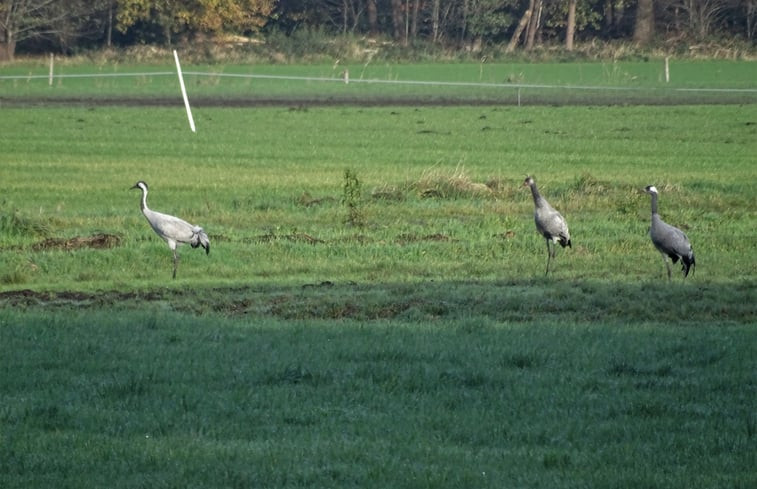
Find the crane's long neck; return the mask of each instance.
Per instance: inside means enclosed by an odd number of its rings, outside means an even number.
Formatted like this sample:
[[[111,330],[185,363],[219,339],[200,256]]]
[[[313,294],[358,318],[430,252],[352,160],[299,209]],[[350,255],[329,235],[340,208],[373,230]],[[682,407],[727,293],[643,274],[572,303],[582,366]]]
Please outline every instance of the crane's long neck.
[[[543,199],[539,192],[535,183],[531,183],[529,186],[531,190],[534,202],[534,203],[537,207],[543,204]]]
[[[651,193],[651,210],[652,216],[654,216],[658,214],[658,195],[655,193]]]
[[[142,191],[142,196],[140,204],[141,204],[141,208],[142,212],[149,211],[149,209],[147,205],[147,195],[148,191],[145,189],[141,189]]]

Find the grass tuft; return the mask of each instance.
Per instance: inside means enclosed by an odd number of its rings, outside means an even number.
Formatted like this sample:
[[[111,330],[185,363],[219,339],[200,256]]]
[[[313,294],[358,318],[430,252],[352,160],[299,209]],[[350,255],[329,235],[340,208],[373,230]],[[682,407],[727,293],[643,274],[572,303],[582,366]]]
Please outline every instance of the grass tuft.
[[[18,209],[8,210],[4,209],[0,211],[0,232],[9,236],[16,237],[36,237],[45,236],[50,233],[50,227],[49,223],[34,219],[24,216]]]
[[[544,468],[548,470],[561,469],[566,469],[572,465],[571,457],[568,453],[554,452],[550,452],[543,455],[542,462]]]
[[[437,168],[433,168],[425,170],[419,180],[415,183],[414,188],[420,196],[425,198],[458,199],[474,197],[484,197],[492,195],[492,188],[485,183],[481,183],[473,181],[463,166],[458,166],[451,173],[445,172]]]
[[[608,190],[609,185],[605,182],[602,182],[591,174],[586,171],[576,178],[573,184],[573,190],[581,194],[589,195],[594,194],[601,194]]]

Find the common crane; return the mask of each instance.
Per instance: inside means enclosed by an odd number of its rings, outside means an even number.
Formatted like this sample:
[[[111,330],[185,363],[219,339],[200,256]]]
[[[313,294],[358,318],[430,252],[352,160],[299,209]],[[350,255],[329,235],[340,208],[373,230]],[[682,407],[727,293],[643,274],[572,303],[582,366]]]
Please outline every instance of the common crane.
[[[556,249],[555,243],[559,243],[563,248],[567,246],[572,247],[570,235],[567,222],[563,216],[549,204],[545,198],[541,196],[534,180],[532,176],[527,176],[522,186],[528,186],[531,190],[535,206],[534,219],[537,231],[546,239],[548,258],[545,276],[549,273],[550,261],[555,257]]]
[[[675,265],[680,258],[684,277],[687,277],[691,268],[696,266],[694,253],[689,240],[685,233],[679,229],[664,222],[660,217],[657,210],[658,192],[655,186],[649,185],[643,190],[651,196],[651,224],[649,232],[652,242],[656,248],[661,254],[667,270],[668,280],[671,280],[671,268],[668,260],[668,256]]]
[[[173,277],[175,280],[178,263],[178,256],[176,250],[177,246],[184,243],[188,243],[194,248],[202,246],[208,255],[210,248],[210,242],[208,236],[201,227],[193,225],[177,217],[157,212],[148,208],[147,203],[148,186],[146,182],[142,181],[138,181],[131,189],[139,189],[142,191],[141,208],[142,212],[153,229],[160,237],[166,241],[173,254]]]

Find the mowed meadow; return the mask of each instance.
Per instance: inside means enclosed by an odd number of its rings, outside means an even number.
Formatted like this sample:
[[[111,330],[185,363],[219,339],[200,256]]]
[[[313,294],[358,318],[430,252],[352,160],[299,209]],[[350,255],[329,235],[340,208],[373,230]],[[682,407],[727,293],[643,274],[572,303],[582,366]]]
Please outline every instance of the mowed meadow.
[[[177,89],[174,105],[112,105],[81,101],[47,105],[13,101],[15,84],[0,83],[0,177],[0,486],[5,487],[754,487],[757,483],[756,247],[757,117],[754,103],[711,105],[442,105],[402,103],[388,106],[302,102],[236,107],[199,104],[193,112],[197,133],[191,133]],[[176,280],[171,280],[172,254],[140,213],[138,179],[149,183],[148,206],[203,226],[211,240],[210,255],[183,245]],[[650,197],[641,190],[651,183],[659,189],[661,218],[687,232],[696,253],[697,269],[684,280],[677,264],[668,283],[662,259],[649,240]],[[521,183],[533,174],[543,195],[568,219],[574,247],[558,250],[552,272],[545,277],[546,245],[534,228],[532,195]]]
[[[197,133],[190,132],[181,105],[174,108],[3,108],[3,273],[0,280],[4,289],[91,290],[193,285],[258,284],[365,281],[385,283],[432,280],[530,280],[544,276],[545,244],[533,227],[531,194],[521,183],[527,174],[534,175],[543,195],[568,218],[575,245],[557,256],[554,278],[658,283],[664,268],[647,235],[651,204],[642,187],[652,183],[660,189],[660,214],[690,234],[700,267],[691,284],[753,279],[757,267],[752,257],[755,214],[753,201],[755,133],[753,106],[618,107],[380,107],[291,107],[195,110]],[[203,226],[213,242],[209,257],[182,247],[178,281],[170,281],[171,253],[140,214],[140,191],[128,190],[140,179],[150,184],[149,207]],[[114,235],[108,250],[66,247],[66,241],[98,234]],[[347,170],[358,180],[357,221],[353,223],[343,195]]]

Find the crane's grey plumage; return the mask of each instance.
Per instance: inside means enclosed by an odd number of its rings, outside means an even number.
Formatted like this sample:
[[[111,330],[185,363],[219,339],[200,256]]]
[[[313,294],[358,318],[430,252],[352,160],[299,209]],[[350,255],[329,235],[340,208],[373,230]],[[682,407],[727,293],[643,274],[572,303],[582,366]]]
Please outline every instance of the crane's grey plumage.
[[[691,268],[696,266],[694,253],[689,240],[685,233],[679,229],[664,222],[660,217],[657,210],[658,192],[655,186],[649,185],[643,190],[651,196],[651,224],[649,232],[652,242],[656,248],[661,254],[667,270],[668,279],[671,280],[671,268],[667,258],[669,257],[675,265],[680,258],[684,277],[687,277]]]
[[[537,231],[546,239],[548,258],[545,275],[549,273],[550,261],[554,258],[556,251],[555,243],[559,243],[563,248],[567,246],[572,247],[570,235],[567,222],[563,216],[549,204],[545,198],[541,196],[534,180],[531,176],[527,176],[522,186],[530,187],[535,205],[534,218]]]
[[[157,212],[148,208],[147,203],[148,185],[143,181],[139,181],[130,189],[139,189],[142,191],[141,208],[142,212],[153,229],[158,235],[166,241],[173,254],[174,263],[173,272],[173,278],[175,278],[178,264],[178,256],[176,250],[177,246],[184,243],[188,243],[194,248],[202,246],[208,255],[210,248],[210,242],[208,236],[201,227],[193,225],[177,217]]]

